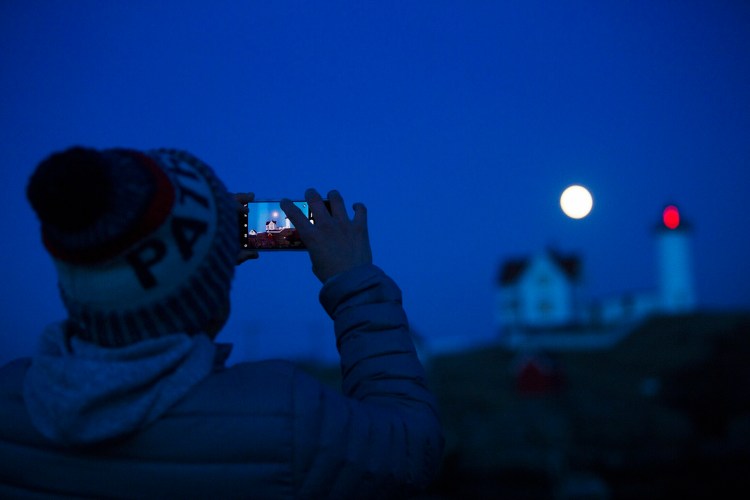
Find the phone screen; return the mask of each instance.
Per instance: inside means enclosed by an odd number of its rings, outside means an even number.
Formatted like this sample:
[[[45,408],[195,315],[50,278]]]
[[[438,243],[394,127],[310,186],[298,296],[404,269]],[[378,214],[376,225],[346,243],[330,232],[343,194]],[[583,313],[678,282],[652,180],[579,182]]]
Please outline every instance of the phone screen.
[[[305,245],[299,237],[297,230],[280,207],[280,201],[254,201],[246,205],[247,210],[240,222],[240,243],[243,248],[257,250],[306,250]],[[314,217],[306,201],[295,201],[293,202],[314,224]]]

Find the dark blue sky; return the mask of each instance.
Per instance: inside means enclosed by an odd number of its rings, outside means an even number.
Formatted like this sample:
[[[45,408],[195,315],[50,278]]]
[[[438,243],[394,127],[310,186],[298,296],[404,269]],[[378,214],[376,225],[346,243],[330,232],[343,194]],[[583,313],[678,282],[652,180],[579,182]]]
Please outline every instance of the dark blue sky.
[[[42,326],[63,316],[51,263],[40,244],[37,223],[24,197],[25,182],[36,163],[52,151],[71,145],[184,148],[211,163],[233,191],[254,191],[259,199],[301,196],[305,188],[340,189],[348,203],[360,200],[368,205],[375,261],[399,281],[413,327],[428,339],[492,337],[495,277],[502,260],[536,252],[548,245],[582,255],[587,296],[593,298],[656,287],[656,259],[651,230],[666,202],[678,203],[692,225],[698,301],[705,310],[750,308],[750,240],[746,208],[750,185],[750,5],[740,0],[603,2],[511,1],[250,2],[122,1],[7,1],[0,3],[2,122],[2,255],[4,259],[0,361],[31,352]],[[240,267],[233,292],[234,315],[220,339],[236,343],[235,360],[266,356],[331,355],[333,342],[328,319],[317,304],[318,285],[305,254],[269,255]],[[595,199],[592,215],[578,222],[565,217],[558,208],[559,193],[572,182],[589,186]]]

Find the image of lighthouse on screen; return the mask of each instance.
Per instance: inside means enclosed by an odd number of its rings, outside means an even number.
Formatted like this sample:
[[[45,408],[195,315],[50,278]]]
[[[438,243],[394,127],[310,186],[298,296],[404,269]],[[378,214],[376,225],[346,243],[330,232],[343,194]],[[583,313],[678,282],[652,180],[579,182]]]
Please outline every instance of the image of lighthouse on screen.
[[[258,250],[305,250],[306,248],[303,242],[299,237],[297,230],[281,208],[279,201],[255,201],[248,203],[245,207],[240,229],[240,236],[242,248]],[[315,217],[307,202],[303,201],[292,202],[305,214],[311,223],[315,224]],[[323,200],[328,209],[328,200]]]

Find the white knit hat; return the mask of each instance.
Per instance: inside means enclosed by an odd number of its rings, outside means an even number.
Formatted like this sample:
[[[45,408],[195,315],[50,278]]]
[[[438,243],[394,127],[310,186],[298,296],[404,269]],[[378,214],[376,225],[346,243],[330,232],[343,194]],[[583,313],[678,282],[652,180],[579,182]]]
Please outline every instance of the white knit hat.
[[[172,333],[210,333],[204,330],[227,307],[237,252],[237,214],[234,200],[208,165],[186,152],[164,149],[141,152],[127,149],[95,149],[75,147],[52,155],[40,163],[29,182],[27,195],[41,222],[43,241],[56,266],[62,298],[69,314],[69,324],[72,334],[98,345],[116,347]]]

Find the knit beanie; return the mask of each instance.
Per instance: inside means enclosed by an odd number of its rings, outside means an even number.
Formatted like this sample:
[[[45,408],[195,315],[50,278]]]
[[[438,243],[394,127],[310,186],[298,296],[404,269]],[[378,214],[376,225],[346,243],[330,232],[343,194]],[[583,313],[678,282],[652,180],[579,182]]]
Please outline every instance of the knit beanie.
[[[146,339],[175,333],[200,334],[227,308],[238,247],[236,235],[237,217],[235,202],[209,166],[187,152],[168,149],[144,151],[74,147],[51,155],[38,165],[28,184],[27,196],[41,223],[42,240],[56,267],[60,292],[67,311],[72,334],[86,341],[106,347],[124,346]]]

